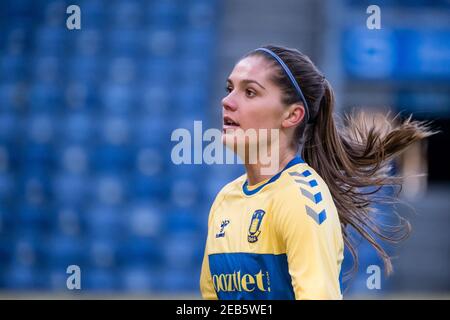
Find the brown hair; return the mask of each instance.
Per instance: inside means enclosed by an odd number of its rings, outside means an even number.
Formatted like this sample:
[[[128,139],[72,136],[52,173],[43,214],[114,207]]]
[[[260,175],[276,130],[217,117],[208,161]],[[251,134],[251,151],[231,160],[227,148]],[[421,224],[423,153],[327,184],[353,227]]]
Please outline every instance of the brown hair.
[[[302,155],[305,161],[318,172],[328,186],[338,211],[345,244],[354,258],[352,272],[358,269],[358,258],[354,239],[351,239],[348,226],[352,227],[374,247],[383,260],[387,274],[392,273],[392,264],[389,256],[377,240],[377,238],[396,243],[406,238],[410,232],[410,223],[395,213],[397,224],[385,225],[376,219],[375,211],[371,207],[374,203],[391,202],[394,198],[380,196],[378,192],[384,186],[398,186],[396,197],[401,189],[401,177],[389,175],[390,161],[413,143],[434,134],[429,128],[427,123],[412,120],[411,116],[401,123],[395,124],[399,117],[391,117],[387,114],[369,124],[363,112],[347,114],[338,126],[333,112],[335,103],[333,90],[324,76],[307,56],[295,49],[269,45],[264,47],[277,54],[290,69],[302,91],[307,103],[312,121],[308,124],[304,120],[296,129],[293,147],[297,149],[302,145]],[[272,81],[282,90],[282,102],[287,105],[301,101],[298,95],[286,74],[277,61],[264,51],[253,51],[246,56],[263,55],[274,69]]]

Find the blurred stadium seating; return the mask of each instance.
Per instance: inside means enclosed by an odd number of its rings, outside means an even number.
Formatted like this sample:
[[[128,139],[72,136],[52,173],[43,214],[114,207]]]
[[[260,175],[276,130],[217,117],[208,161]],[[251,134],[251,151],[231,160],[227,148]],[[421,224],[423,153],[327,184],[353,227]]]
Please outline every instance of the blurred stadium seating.
[[[207,207],[199,208],[203,191],[198,183],[205,175],[204,167],[198,166],[185,170],[170,167],[170,131],[180,123],[204,117],[212,75],[219,3],[213,0],[165,1],[107,1],[89,0],[76,2],[82,9],[82,31],[69,31],[65,26],[69,1],[15,1],[2,1],[0,12],[0,285],[1,291],[16,290],[66,290],[66,267],[72,264],[81,266],[83,289],[91,291],[136,292],[197,292],[198,277],[206,229]]]
[[[66,267],[73,264],[81,267],[83,293],[141,294],[152,297],[199,297],[198,283],[206,233],[207,215],[213,198],[223,185],[244,171],[241,166],[174,165],[171,161],[171,131],[181,127],[192,130],[193,120],[203,120],[203,128],[217,127],[224,82],[233,65],[246,51],[267,43],[282,44],[299,48],[319,64],[336,89],[339,106],[365,106],[369,108],[389,105],[396,111],[415,112],[422,119],[442,118],[447,128],[450,115],[449,9],[448,0],[378,1],[383,10],[391,12],[383,16],[384,30],[376,34],[365,29],[366,8],[372,1],[352,1],[283,0],[283,6],[274,0],[7,0],[0,3],[0,298],[17,293],[37,292],[62,296],[68,293]],[[424,211],[434,208],[430,220],[414,219],[419,231],[405,255],[406,259],[393,263],[400,271],[393,281],[384,283],[382,294],[401,292],[450,292],[448,219],[448,162],[440,154],[441,145],[449,142],[448,131],[443,139],[430,142],[430,175],[442,183],[421,197],[414,193],[412,197]],[[381,262],[365,242],[359,246],[361,268],[349,290],[350,295],[374,296],[367,288],[365,267]],[[81,7],[81,30],[67,30],[66,9],[72,3]],[[347,253],[343,269],[350,266]],[[429,262],[416,263],[427,255]]]

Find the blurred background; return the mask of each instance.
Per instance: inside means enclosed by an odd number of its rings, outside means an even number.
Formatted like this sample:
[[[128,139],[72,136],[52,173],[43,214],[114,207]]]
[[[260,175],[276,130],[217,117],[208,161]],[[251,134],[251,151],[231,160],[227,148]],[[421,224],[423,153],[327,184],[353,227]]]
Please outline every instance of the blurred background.
[[[193,120],[203,120],[203,129],[221,127],[221,99],[225,93],[225,80],[237,60],[249,50],[268,43],[294,47],[309,55],[330,81],[336,92],[339,114],[354,108],[363,108],[370,113],[391,111],[414,115],[417,120],[432,120],[441,133],[413,147],[395,163],[395,172],[407,175],[401,198],[408,204],[395,208],[410,219],[414,232],[403,245],[387,248],[394,257],[395,274],[390,278],[382,277],[381,290],[367,288],[368,266],[381,264],[374,251],[362,240],[359,246],[360,270],[351,282],[346,283],[346,298],[450,298],[450,157],[446,152],[450,145],[450,0],[398,0],[370,1],[334,0],[200,0],[54,1],[9,0],[0,2],[0,298],[26,297],[44,298],[89,296],[163,298],[200,298],[198,284],[206,234],[209,208],[219,188],[245,172],[240,165],[173,165],[170,155],[175,143],[169,138],[175,128],[193,129]],[[375,3],[381,8],[381,30],[368,30],[366,7]],[[81,270],[81,290],[69,290],[66,285],[68,265],[78,265]],[[67,7],[74,4],[81,8],[81,30],[67,30]],[[346,253],[344,271],[350,268],[351,260]],[[387,212],[395,209],[384,205],[380,210]]]

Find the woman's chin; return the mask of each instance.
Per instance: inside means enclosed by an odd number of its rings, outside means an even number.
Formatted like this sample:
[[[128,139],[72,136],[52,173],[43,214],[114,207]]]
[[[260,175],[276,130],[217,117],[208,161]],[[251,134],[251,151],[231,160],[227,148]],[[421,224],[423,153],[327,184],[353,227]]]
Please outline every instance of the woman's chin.
[[[233,130],[229,130],[227,131],[223,131],[222,136],[222,143],[228,148],[229,148],[235,152],[237,152],[237,148],[239,147],[243,147],[245,144],[245,137],[241,134],[238,133]]]
[[[222,134],[222,142],[226,147],[233,148],[236,146],[237,146],[238,137],[235,132],[225,131],[223,131]]]

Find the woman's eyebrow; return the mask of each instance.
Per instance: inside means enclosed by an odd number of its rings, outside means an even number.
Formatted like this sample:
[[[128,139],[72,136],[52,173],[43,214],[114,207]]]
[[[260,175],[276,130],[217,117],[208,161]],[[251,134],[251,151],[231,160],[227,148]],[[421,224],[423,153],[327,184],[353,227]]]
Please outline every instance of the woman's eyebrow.
[[[266,90],[266,88],[260,84],[260,83],[255,80],[249,79],[244,79],[240,81],[241,83],[245,84],[254,83],[261,87],[262,89]],[[231,83],[232,84],[234,83],[230,80],[232,79],[227,79],[227,82]]]

